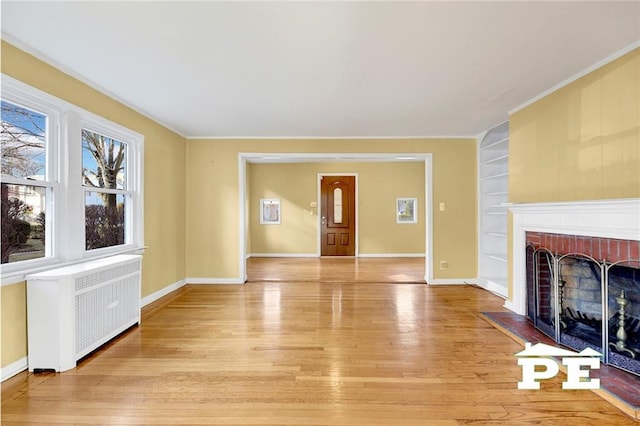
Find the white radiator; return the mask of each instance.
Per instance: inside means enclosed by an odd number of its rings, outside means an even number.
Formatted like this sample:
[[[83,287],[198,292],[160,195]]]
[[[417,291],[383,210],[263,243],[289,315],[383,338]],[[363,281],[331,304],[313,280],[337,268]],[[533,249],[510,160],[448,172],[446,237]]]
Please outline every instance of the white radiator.
[[[76,361],[140,321],[141,255],[118,255],[112,257],[90,261],[27,276],[28,342],[28,357],[29,371],[44,369],[53,369],[57,371],[64,371],[76,367]]]

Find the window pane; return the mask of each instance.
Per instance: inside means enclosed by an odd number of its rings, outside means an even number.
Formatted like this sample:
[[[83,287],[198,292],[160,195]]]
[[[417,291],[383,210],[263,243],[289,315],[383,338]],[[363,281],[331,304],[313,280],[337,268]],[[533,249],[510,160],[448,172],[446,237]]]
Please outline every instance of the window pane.
[[[45,180],[45,149],[47,116],[3,100],[1,104],[1,131],[2,175],[40,180]]]
[[[47,188],[43,187],[20,185],[1,184],[1,233],[2,237],[1,252],[2,264],[44,257],[45,253],[45,201]]]
[[[333,222],[337,224],[341,224],[342,222],[343,205],[342,192],[342,188],[334,188],[334,215]]]
[[[90,187],[113,189],[126,189],[125,173],[126,161],[126,144],[103,135],[87,130],[82,130],[83,161],[83,185]]]
[[[90,250],[100,248],[121,245],[125,243],[125,196],[121,194],[110,194],[94,192],[87,192],[85,199],[85,242],[86,250]]]

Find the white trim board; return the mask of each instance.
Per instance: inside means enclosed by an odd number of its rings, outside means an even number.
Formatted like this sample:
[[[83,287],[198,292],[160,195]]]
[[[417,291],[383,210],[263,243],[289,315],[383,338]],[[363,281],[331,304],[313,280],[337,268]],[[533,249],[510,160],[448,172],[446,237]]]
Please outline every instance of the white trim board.
[[[244,284],[245,280],[236,277],[232,278],[215,278],[199,277],[197,278],[186,278],[185,281],[186,284],[197,285],[233,285]]]
[[[320,256],[316,253],[252,253],[247,256],[250,257],[273,258],[316,258]]]
[[[365,258],[419,258],[426,257],[425,253],[360,253],[358,257]]]
[[[153,293],[142,298],[140,302],[140,306],[141,308],[147,305],[176,290],[183,287],[186,283],[184,279],[169,285]]]
[[[626,239],[640,241],[640,198],[620,199],[560,202],[514,204],[508,205],[512,215],[512,283],[510,297],[505,303],[505,307],[520,315],[526,315],[526,235],[526,231],[610,238]]]
[[[429,285],[464,285],[475,284],[477,278],[457,278],[453,279],[432,279],[431,281],[427,281]]]
[[[509,111],[508,112],[509,116],[531,105],[541,99],[574,82],[588,74],[600,68],[634,50],[640,47],[640,41],[638,41],[618,51],[569,78],[559,83],[537,95]]]
[[[130,109],[181,137],[186,139],[185,135],[153,115],[135,106],[114,93],[82,75],[54,60],[44,53],[33,48],[25,44],[4,32],[1,33],[1,38],[17,48],[33,56],[37,59],[55,68],[62,73],[68,75],[93,89],[103,95],[117,102],[126,108]]]
[[[140,306],[141,308],[182,287],[185,285],[185,280],[181,280],[169,285],[151,294],[146,296],[140,300]],[[28,369],[28,357],[26,356],[2,368],[0,375],[0,381],[4,381],[23,371]]]
[[[2,367],[0,375],[1,375],[1,381],[4,381],[28,369],[28,358],[26,356],[4,367]]]
[[[394,136],[390,135],[386,136],[369,135],[357,136],[303,136],[266,136],[262,135],[258,136],[222,136],[218,135],[208,136],[188,136],[185,138],[187,141],[192,140],[288,140],[311,141],[334,140],[385,140],[389,139],[394,140],[425,140],[448,139],[472,139],[476,137],[472,135],[455,135],[406,135]]]
[[[247,240],[248,227],[247,206],[247,193],[246,164],[251,163],[266,162],[270,163],[315,162],[364,162],[381,161],[402,162],[406,161],[419,162],[425,162],[425,208],[422,216],[425,221],[425,275],[428,282],[433,281],[433,245],[432,178],[432,169],[433,153],[427,153],[314,153],[263,153],[238,152],[238,205],[239,217],[244,219],[239,221],[239,267],[238,276],[246,278]]]
[[[507,299],[507,296],[503,293],[505,293],[505,288],[501,285],[489,279],[484,278],[480,278],[476,281],[476,285],[497,295],[504,299]]]
[[[251,258],[255,257],[260,258],[315,258],[322,257],[317,253],[252,253],[247,255],[247,258]],[[354,257],[363,258],[419,258],[426,257],[425,253],[360,253]]]

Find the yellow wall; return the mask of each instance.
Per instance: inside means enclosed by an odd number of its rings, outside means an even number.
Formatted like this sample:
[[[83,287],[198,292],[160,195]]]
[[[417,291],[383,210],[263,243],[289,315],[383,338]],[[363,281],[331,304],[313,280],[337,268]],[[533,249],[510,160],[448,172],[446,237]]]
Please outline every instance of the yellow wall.
[[[596,200],[640,197],[640,49],[636,49],[512,114],[510,118],[509,169],[509,201],[519,203]],[[513,275],[510,267],[509,272],[509,294],[512,295]],[[513,262],[511,238],[509,238],[509,265]],[[509,229],[511,233],[512,226],[510,216]]]
[[[237,213],[238,205],[238,154],[244,152],[261,153],[433,153],[433,202],[437,207],[441,201],[445,203],[445,212],[434,208],[433,225],[433,258],[436,265],[443,259],[450,263],[447,270],[434,270],[434,278],[441,279],[475,277],[477,273],[476,180],[476,139],[445,139],[359,140],[223,140],[196,139],[187,141],[187,271],[188,277],[197,278],[239,279],[239,218]],[[378,253],[383,247],[373,239],[360,240],[369,253]],[[262,197],[252,187],[248,190],[254,200]],[[251,168],[251,181],[256,182],[256,168],[254,164]],[[368,226],[368,218],[360,214],[361,226]],[[260,252],[255,245],[259,241],[252,240],[252,252]],[[311,176],[311,184],[315,186],[315,176]],[[302,203],[309,202],[304,194]],[[256,225],[251,224],[252,234]]]
[[[357,163],[305,163],[283,164],[250,164],[252,179],[248,179],[251,195],[249,202],[252,252],[267,254],[316,254],[318,250],[318,208],[310,208],[310,203],[318,201],[317,174],[322,173],[358,173],[358,230],[360,254],[425,254],[425,171],[424,162],[361,162]],[[396,197],[418,197],[418,224],[397,224],[395,213]],[[281,198],[282,217],[280,225],[260,225],[260,198]]]
[[[510,118],[509,173],[509,201],[522,203],[625,198],[640,197],[640,48],[631,52],[512,114]]]
[[[142,115],[28,54],[3,41],[1,56],[3,73],[144,135],[145,242],[148,246],[144,256],[142,297],[147,296],[187,277],[237,278],[239,270],[239,223],[238,152],[322,153],[326,152],[383,153],[433,153],[433,200],[435,205],[445,201],[447,208],[443,213],[434,208],[433,257],[436,266],[440,260],[448,260],[449,269],[433,271],[437,279],[473,277],[477,275],[476,188],[476,141],[472,139],[335,140],[187,140]],[[27,356],[25,284],[20,283],[2,287],[2,354],[1,365],[5,366]],[[361,239],[361,250],[376,254],[382,249],[395,250],[364,234]],[[361,215],[361,226],[366,227],[377,217]],[[366,197],[366,187],[361,187],[360,195]],[[420,210],[424,209],[424,202],[420,201]],[[409,250],[397,249],[405,254]]]
[[[26,356],[27,339],[26,304],[26,284],[23,282],[13,285],[2,287],[0,300],[2,304],[1,318],[2,324],[1,330],[2,334],[1,355],[2,367],[3,367]]]
[[[153,293],[186,277],[184,224],[186,219],[185,194],[184,189],[186,185],[185,138],[171,131],[120,103],[102,94],[96,90],[7,43],[2,41],[1,71],[5,74],[144,135],[144,199],[145,243],[148,247],[144,255],[142,293],[143,297]],[[25,332],[26,326],[26,305],[24,284],[16,284],[2,288],[2,356],[1,365],[5,366],[27,355]]]

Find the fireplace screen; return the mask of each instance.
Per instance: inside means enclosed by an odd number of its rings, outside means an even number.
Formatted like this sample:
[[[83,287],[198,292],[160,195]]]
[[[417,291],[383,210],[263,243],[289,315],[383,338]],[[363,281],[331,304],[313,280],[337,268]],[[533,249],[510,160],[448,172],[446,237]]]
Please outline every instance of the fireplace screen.
[[[558,297],[560,306],[559,313],[559,342],[578,351],[582,350],[588,347],[602,353],[603,320],[602,309],[602,271],[600,265],[593,259],[587,256],[567,255],[558,258]]]
[[[608,337],[608,359],[611,364],[640,375],[640,261],[634,262],[621,262],[617,264],[608,265],[607,270],[608,291],[607,306],[609,314]]]
[[[599,248],[605,246],[598,237],[597,243],[581,244],[548,243],[555,240],[533,236],[527,245],[527,315],[537,328],[557,342],[578,351],[589,347],[603,354],[604,362],[640,376],[640,260],[620,259],[629,255],[615,240],[606,240],[606,251]],[[592,255],[588,253],[590,247],[599,247]],[[560,238],[577,238],[572,236],[560,236]],[[578,246],[585,253],[577,252]]]

